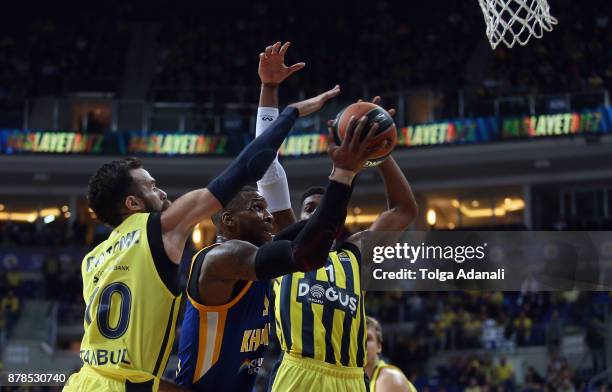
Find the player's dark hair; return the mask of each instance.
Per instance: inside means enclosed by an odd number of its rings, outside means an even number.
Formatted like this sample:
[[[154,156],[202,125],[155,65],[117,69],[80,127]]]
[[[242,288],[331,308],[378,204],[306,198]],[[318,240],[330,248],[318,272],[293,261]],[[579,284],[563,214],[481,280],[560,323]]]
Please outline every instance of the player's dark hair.
[[[117,226],[122,223],[121,212],[122,206],[127,196],[137,191],[134,185],[134,180],[130,173],[131,170],[142,168],[142,164],[140,160],[130,157],[120,160],[116,160],[102,165],[90,179],[88,186],[87,197],[89,206],[97,216],[100,221],[113,227]]]
[[[325,192],[325,188],[320,186],[315,186],[307,189],[302,195],[300,201],[300,207],[302,207],[304,200],[309,197],[317,194],[324,195]]]
[[[381,325],[378,320],[370,316],[366,316],[366,328],[374,328],[378,341],[379,344],[382,344],[383,340],[383,336],[382,329]]]
[[[216,228],[218,234],[221,234],[221,230],[222,226],[221,222],[221,218],[224,212],[234,209],[240,209],[242,204],[245,200],[244,195],[247,193],[257,192],[257,189],[251,186],[243,186],[239,192],[229,201],[223,209],[219,211],[211,217],[212,221]]]

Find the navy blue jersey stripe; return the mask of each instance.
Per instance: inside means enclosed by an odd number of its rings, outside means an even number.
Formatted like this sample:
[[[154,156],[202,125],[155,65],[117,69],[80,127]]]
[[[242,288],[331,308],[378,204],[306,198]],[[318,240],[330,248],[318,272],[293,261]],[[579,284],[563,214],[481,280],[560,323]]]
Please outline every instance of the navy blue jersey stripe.
[[[199,333],[197,333],[200,322],[200,314],[188,299],[185,306],[184,319],[182,324],[178,355],[180,367],[177,370],[175,381],[179,385],[188,387],[192,385],[197,359],[197,347],[199,347]]]
[[[314,358],[314,317],[311,303],[308,301],[302,302],[302,356],[307,357]],[[316,280],[316,271],[310,271],[305,274],[305,280],[311,282]]]
[[[335,311],[333,306],[325,306],[323,310],[322,321],[323,326],[325,329],[325,362],[332,364],[336,364],[336,358],[333,345],[332,337],[334,322],[334,315]],[[325,270],[327,274],[329,283],[336,284],[330,278],[327,268]],[[328,264],[334,268],[333,262],[328,257]],[[333,276],[336,276],[335,270]]]
[[[343,321],[343,328],[341,348],[341,356],[340,361],[343,366],[349,366],[349,353],[350,347],[351,327],[353,319],[351,313],[347,311]],[[341,263],[345,273],[346,279],[346,290],[350,293],[354,293],[354,277],[350,259],[343,257],[339,257]]]
[[[282,331],[282,335],[286,343],[287,350],[291,350],[292,344],[290,311],[291,307],[291,290],[293,274],[283,276],[281,284],[280,301],[281,325]]]
[[[162,364],[165,354],[170,336],[171,329],[173,324],[176,320],[174,317],[174,311],[177,300],[178,297],[175,297],[172,303],[164,337],[161,345],[160,350],[153,372],[154,376],[160,377],[162,376],[161,372],[165,369],[166,364]],[[166,361],[167,364],[167,358]]]
[[[364,367],[364,358],[365,352],[364,354],[365,349],[364,348],[365,344],[364,339],[365,329],[364,325],[366,321],[365,311],[364,310],[364,303],[363,292],[361,292],[360,301],[359,311],[361,316],[360,317],[360,322],[358,330],[357,339],[358,346],[357,347],[357,357],[356,359],[357,363],[357,367]]]
[[[272,388],[277,375],[278,371],[283,360],[284,355],[284,351],[281,351],[281,353],[277,361],[273,367],[272,371],[269,378],[268,383],[267,391],[272,391]]]

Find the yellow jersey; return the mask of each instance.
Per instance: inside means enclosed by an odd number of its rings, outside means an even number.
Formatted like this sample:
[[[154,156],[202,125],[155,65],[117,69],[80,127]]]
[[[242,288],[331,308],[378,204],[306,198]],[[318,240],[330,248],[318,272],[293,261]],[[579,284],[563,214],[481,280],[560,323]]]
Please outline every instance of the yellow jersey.
[[[364,293],[361,289],[360,272],[360,253],[357,247],[350,243],[345,243],[338,250],[330,252],[325,266],[315,271],[293,273],[276,279],[273,284],[276,330],[282,349],[293,356],[310,358],[341,367],[363,368],[365,361],[366,334],[365,329]]]
[[[388,368],[397,370],[403,374],[402,370],[380,359],[373,373],[372,377],[370,381],[370,389],[369,387],[370,392],[376,392],[376,382],[377,382],[381,372],[383,368]],[[408,388],[410,392],[417,392],[416,388],[413,385],[407,378],[405,378]]]
[[[82,263],[83,293],[86,304],[84,323],[84,333],[79,354],[85,366],[103,376],[135,383],[146,382],[162,376],[173,345],[176,321],[180,306],[180,291],[178,283],[178,266],[167,257],[162,240],[160,213],[137,213],[130,216],[114,229],[107,239],[86,255]]]

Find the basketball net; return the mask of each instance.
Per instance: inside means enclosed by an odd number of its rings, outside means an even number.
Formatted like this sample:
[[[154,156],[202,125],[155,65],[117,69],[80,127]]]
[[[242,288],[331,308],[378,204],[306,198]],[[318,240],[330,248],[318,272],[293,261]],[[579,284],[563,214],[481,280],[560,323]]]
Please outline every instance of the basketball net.
[[[550,8],[546,0],[479,0],[480,6],[483,12],[486,25],[486,33],[492,48],[495,49],[502,41],[509,49],[517,43],[524,46],[532,36],[540,39],[545,31],[551,32],[553,27],[558,23],[557,19],[550,15]]]

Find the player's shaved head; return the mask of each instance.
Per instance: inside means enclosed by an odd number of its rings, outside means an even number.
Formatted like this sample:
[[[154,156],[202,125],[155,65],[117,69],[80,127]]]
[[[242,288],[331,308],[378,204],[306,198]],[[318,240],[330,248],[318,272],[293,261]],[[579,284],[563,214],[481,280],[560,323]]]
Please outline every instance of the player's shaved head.
[[[224,209],[213,215],[212,219],[218,234],[227,239],[237,239],[250,242],[256,246],[260,246],[266,242],[272,240],[273,218],[267,209],[267,203],[264,197],[254,188],[246,185],[235,197],[231,199]]]
[[[234,211],[244,209],[248,200],[248,195],[252,193],[256,193],[258,192],[256,188],[249,186],[244,186],[227,204],[223,209],[219,211],[211,217],[212,221],[216,228],[218,233],[221,233],[222,229],[222,219],[223,214],[229,211]]]

